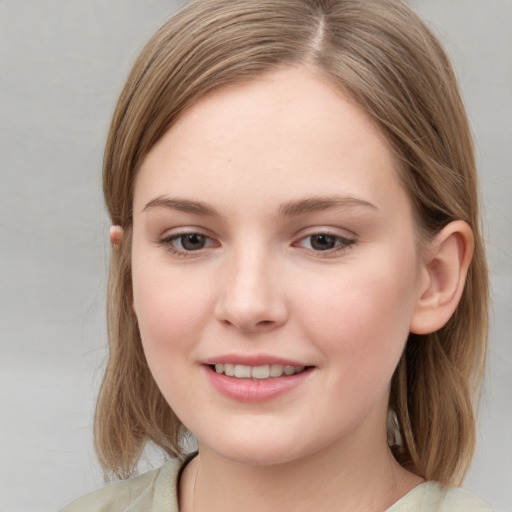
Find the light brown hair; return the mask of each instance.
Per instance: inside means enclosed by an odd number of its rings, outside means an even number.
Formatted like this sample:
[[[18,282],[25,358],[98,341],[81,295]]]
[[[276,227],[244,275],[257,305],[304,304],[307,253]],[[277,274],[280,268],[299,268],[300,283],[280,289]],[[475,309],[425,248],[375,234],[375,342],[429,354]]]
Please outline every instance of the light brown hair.
[[[476,247],[463,295],[454,315],[442,329],[429,335],[411,335],[392,380],[389,408],[389,440],[397,461],[428,478],[450,484],[460,483],[471,461],[475,440],[475,411],[485,359],[488,311],[488,278],[479,220],[477,182],[472,138],[452,67],[438,41],[420,19],[401,0],[195,0],[167,22],[148,42],[132,69],[115,110],[105,152],[104,165],[104,194],[111,221],[125,230],[122,246],[112,252],[108,296],[109,359],[98,401],[95,423],[96,450],[104,470],[125,478],[133,472],[145,443],[152,441],[172,457],[180,453],[185,430],[157,388],[146,363],[135,316],[131,307],[131,273],[130,260],[133,192],[136,174],[146,154],[165,132],[202,95],[225,84],[246,80],[278,67],[305,65],[326,76],[373,119],[392,146],[400,164],[401,178],[413,204],[420,238],[428,240],[453,220],[464,220],[472,227]]]

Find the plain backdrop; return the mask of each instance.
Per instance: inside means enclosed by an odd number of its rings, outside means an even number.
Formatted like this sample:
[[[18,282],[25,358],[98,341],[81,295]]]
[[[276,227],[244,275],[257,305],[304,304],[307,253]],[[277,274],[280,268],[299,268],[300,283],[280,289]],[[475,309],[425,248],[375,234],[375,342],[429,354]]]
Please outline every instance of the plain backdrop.
[[[132,61],[149,36],[179,5],[169,0],[0,0],[0,410],[0,512],[53,512],[80,495],[104,484],[92,449],[92,424],[94,403],[105,355],[104,299],[108,252],[108,227],[100,192],[100,172],[104,141],[114,105]],[[454,60],[477,142],[494,302],[488,375],[481,412],[478,451],[466,486],[501,510],[512,510],[512,115],[512,0],[413,0],[412,5],[432,25]]]

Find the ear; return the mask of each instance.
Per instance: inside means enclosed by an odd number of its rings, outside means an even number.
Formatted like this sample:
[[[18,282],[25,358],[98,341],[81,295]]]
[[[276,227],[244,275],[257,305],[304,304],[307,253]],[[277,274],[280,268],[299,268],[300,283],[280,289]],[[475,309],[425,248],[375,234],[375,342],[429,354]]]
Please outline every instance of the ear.
[[[426,251],[425,261],[423,262],[425,279],[423,281],[411,320],[410,331],[416,334],[427,334],[437,331],[446,324],[454,312],[460,300],[465,284],[466,277],[473,253],[474,239],[470,226],[465,221],[454,221],[447,225],[432,241]]]
[[[110,241],[114,249],[118,250],[121,246],[124,233],[124,231],[122,227],[118,225],[112,225],[110,228]],[[135,309],[133,295],[132,293],[131,304],[131,309],[135,314]]]
[[[112,225],[110,228],[110,241],[112,245],[115,249],[119,249],[121,245],[122,241],[123,233],[124,231],[122,227],[118,225]]]

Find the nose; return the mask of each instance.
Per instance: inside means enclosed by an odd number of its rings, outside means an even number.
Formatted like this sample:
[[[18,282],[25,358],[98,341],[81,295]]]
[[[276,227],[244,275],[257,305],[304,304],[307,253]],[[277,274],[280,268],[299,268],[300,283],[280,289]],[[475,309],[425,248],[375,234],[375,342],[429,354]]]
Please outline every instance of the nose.
[[[221,276],[220,291],[215,309],[216,318],[225,325],[231,326],[248,333],[254,333],[271,330],[284,324],[288,317],[288,310],[282,276],[275,259],[264,251],[248,247],[235,252],[224,262],[225,266]]]

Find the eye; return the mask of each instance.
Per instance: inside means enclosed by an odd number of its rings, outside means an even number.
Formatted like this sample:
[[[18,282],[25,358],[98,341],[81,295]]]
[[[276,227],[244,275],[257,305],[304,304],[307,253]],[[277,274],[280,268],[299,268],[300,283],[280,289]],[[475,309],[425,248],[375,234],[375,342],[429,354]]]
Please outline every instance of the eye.
[[[196,232],[190,232],[186,233],[180,233],[166,237],[159,241],[160,244],[164,246],[173,253],[180,255],[187,255],[187,254],[211,247],[217,247],[218,243],[211,238],[203,234]]]
[[[316,233],[302,238],[294,245],[318,252],[331,252],[345,249],[352,245],[356,241],[342,236],[328,233]]]
[[[173,238],[172,240],[182,249],[188,251],[193,251],[201,249],[205,247],[209,238],[205,236],[198,233],[186,233]]]

